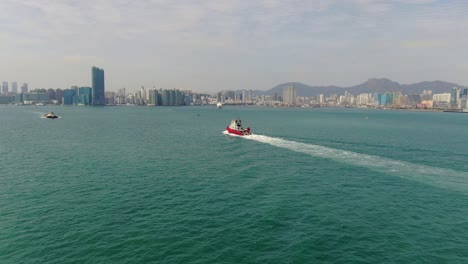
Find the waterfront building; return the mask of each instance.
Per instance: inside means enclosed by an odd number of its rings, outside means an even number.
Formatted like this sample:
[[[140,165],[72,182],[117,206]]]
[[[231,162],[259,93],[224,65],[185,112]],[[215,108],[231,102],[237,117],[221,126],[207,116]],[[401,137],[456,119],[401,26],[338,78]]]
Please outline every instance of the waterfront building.
[[[285,86],[287,87],[283,87],[283,104],[289,106],[294,106],[296,101],[297,93],[296,95],[296,90],[294,86]]]
[[[56,89],[55,92],[56,103],[61,104],[63,104],[63,99],[64,93],[62,89]]]
[[[376,106],[380,106],[381,104],[381,98],[382,94],[378,93],[374,93],[373,97],[374,101],[374,105]]]
[[[126,95],[126,89],[125,88],[121,88],[121,90],[120,88],[117,95],[120,97],[125,97]]]
[[[371,104],[371,101],[372,95],[367,93],[362,93],[358,95],[356,99],[356,103],[359,105],[366,105]]]
[[[169,104],[169,96],[170,98],[169,92],[168,90],[164,90],[160,89],[159,92],[159,93],[161,96],[161,105],[164,106],[168,106]]]
[[[346,101],[345,97],[346,96],[343,95],[339,96],[338,103],[341,105],[345,105]]]
[[[431,100],[422,100],[421,103],[421,107],[424,108],[433,108],[433,101]]]
[[[460,90],[455,87],[453,87],[451,91],[451,98],[450,105],[452,108],[456,108],[458,104],[458,100],[460,96]]]
[[[433,107],[446,108],[450,106],[451,98],[451,93],[442,93],[440,94],[433,94]]]
[[[467,107],[467,99],[465,98],[461,99],[460,98],[459,108],[464,109],[468,108]]]
[[[7,95],[9,90],[8,87],[8,82],[4,81],[2,84],[2,94]]]
[[[17,82],[12,82],[12,93],[16,94],[18,91]]]
[[[147,100],[148,101],[147,97],[147,93],[143,85],[141,88],[140,95],[141,97],[144,101],[145,104]]]
[[[130,105],[134,105],[135,103],[135,99],[133,95],[129,94],[128,96],[127,94],[126,100],[126,104]]]
[[[403,93],[399,92],[397,93],[393,93],[392,104],[395,107],[400,108],[398,107],[403,107],[407,105],[407,96],[402,94]]]
[[[79,88],[78,89],[78,97],[77,104],[88,105],[90,105],[92,101],[92,88],[90,87],[81,87]]]
[[[65,89],[63,92],[63,105],[73,105],[75,96],[76,96],[76,90],[72,89]]]
[[[119,105],[124,104],[125,104],[125,97],[120,96],[116,96],[115,99],[115,104]]]
[[[461,92],[461,97],[466,98],[464,99],[468,98],[468,88],[463,88],[463,92]]]
[[[176,95],[176,102],[178,106],[186,105],[185,104],[185,93],[183,91],[179,90],[177,90],[176,93],[177,97]]]
[[[116,101],[116,97],[114,92],[105,92],[105,95],[106,105],[115,105]]]
[[[55,90],[50,88],[50,89],[47,90],[47,94],[49,94],[49,98],[52,100],[56,100],[56,97]]]
[[[28,93],[28,84],[27,83],[23,83],[23,85],[21,87],[21,92],[24,93]]]
[[[92,101],[92,105],[105,105],[105,87],[104,70],[97,67],[92,67],[92,95],[91,99]]]
[[[50,97],[46,90],[44,89],[35,89],[34,91],[33,89],[30,93],[26,94],[25,102],[26,101],[28,101],[36,103],[50,103]]]
[[[236,98],[236,94],[235,91],[229,90],[225,91],[223,91],[223,95],[222,102],[229,103],[227,104],[231,104],[235,103]]]
[[[325,102],[325,98],[324,94],[320,94],[319,97],[319,102],[320,104],[324,104]]]
[[[424,90],[421,96],[421,101],[427,101],[432,100],[433,95],[431,90]]]
[[[18,104],[22,103],[24,99],[23,100],[24,94],[22,93],[16,93],[14,96],[13,100],[11,101]]]
[[[169,104],[170,106],[174,106],[175,104],[175,98],[176,100],[175,96],[176,98],[175,90],[170,90],[169,93]]]
[[[0,95],[0,104],[10,104],[11,102],[11,96],[4,95]]]
[[[407,96],[407,102],[406,102],[409,106],[414,107],[415,107],[421,102],[420,95],[416,94],[411,94]]]
[[[159,95],[158,90],[154,89],[152,90],[150,90],[150,104],[155,106],[159,106],[160,105],[159,100],[160,102],[159,97]]]

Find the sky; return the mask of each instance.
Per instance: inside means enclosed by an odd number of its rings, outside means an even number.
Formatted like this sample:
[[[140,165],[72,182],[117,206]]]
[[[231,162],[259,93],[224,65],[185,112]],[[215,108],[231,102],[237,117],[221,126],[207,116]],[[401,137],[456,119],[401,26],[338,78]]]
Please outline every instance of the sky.
[[[73,85],[91,86],[91,67],[96,66],[105,69],[106,90],[150,88],[188,89],[200,92],[212,92],[231,89],[250,89],[267,90],[278,84],[288,82],[300,82],[311,85],[328,85],[351,86],[364,82],[370,78],[387,78],[406,84],[423,81],[442,80],[468,86],[468,1],[432,0],[310,0],[306,1],[248,0],[202,0],[190,1],[168,0],[60,0],[1,0],[0,5],[0,81],[28,82],[31,88],[68,88]]]

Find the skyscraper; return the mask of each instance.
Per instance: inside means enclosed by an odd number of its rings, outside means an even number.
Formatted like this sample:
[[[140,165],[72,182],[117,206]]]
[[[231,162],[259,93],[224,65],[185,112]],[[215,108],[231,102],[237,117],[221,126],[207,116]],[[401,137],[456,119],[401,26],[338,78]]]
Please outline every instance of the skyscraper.
[[[26,83],[24,83],[21,88],[21,93],[27,93],[28,91],[28,84]]]
[[[297,95],[296,94],[296,88],[295,90],[294,86],[285,86],[287,87],[283,87],[283,104],[291,106],[294,106],[295,104]]]
[[[90,87],[80,87],[78,91],[79,101],[78,99],[78,104],[89,105],[92,101],[92,88]]]
[[[93,67],[92,70],[92,104],[95,105],[105,105],[105,89],[104,74],[104,70],[97,67]]]
[[[451,100],[450,105],[452,108],[456,108],[458,104],[458,100],[460,96],[460,90],[455,87],[453,87],[451,91]]]
[[[15,95],[17,92],[17,82],[12,82],[12,91]]]
[[[2,85],[2,94],[8,94],[8,82],[4,81]]]
[[[63,105],[72,105],[73,103],[73,99],[76,95],[76,90],[72,89],[65,89],[63,92]]]

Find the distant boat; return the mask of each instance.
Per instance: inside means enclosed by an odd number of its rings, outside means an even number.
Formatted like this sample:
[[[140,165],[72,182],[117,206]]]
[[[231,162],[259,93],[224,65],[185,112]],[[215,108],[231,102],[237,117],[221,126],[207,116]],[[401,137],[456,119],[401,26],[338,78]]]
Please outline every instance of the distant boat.
[[[222,103],[218,102],[216,106],[217,106],[218,109],[222,108]]]
[[[55,112],[49,112],[43,116],[46,118],[53,119],[55,119],[59,117],[53,113]]]
[[[233,134],[241,136],[247,135],[251,135],[251,133],[250,128],[244,129],[242,126],[241,120],[239,119],[233,119],[230,124],[230,125],[226,127],[226,129],[229,134]]]

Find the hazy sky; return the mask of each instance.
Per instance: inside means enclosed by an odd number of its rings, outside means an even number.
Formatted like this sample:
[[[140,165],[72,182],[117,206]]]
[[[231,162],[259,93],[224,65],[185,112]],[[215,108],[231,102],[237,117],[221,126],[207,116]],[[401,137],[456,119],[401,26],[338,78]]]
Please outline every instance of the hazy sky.
[[[92,65],[104,68],[106,76],[106,90],[115,90],[124,87],[130,90],[145,87],[178,88],[209,92],[226,89],[268,89],[282,82],[297,81],[312,85],[336,85],[349,86],[364,82],[369,78],[385,77],[401,83],[411,83],[427,80],[445,80],[468,86],[468,1],[432,0],[360,0],[256,1],[212,0],[198,1],[157,0],[94,0],[90,1],[12,0],[0,0],[0,80],[26,82],[33,88],[67,88],[73,85],[90,85]]]

